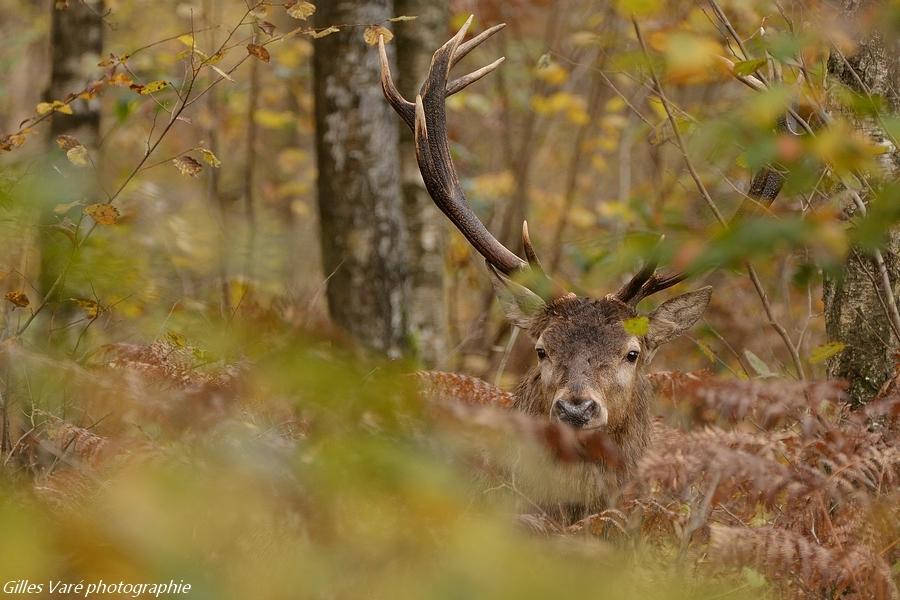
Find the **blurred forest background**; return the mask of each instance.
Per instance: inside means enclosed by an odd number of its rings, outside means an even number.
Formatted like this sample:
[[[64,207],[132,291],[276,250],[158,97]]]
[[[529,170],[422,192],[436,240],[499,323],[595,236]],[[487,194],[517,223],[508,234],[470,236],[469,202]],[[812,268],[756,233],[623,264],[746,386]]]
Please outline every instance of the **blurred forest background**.
[[[650,597],[897,597],[900,456],[894,443],[900,396],[894,382],[900,339],[900,183],[900,4],[892,0],[466,0],[252,1],[228,0],[0,0],[0,292],[0,573],[3,579],[191,580],[195,597],[541,597],[588,593],[604,597]],[[475,33],[503,21],[508,27],[466,60],[475,67],[506,56],[499,71],[447,100],[453,156],[471,205],[499,240],[518,249],[525,218],[547,269],[569,289],[598,297],[614,290],[651,254],[694,277],[685,287],[714,286],[713,301],[699,325],[656,357],[661,412],[691,436],[649,471],[639,499],[572,529],[514,522],[515,486],[471,480],[486,445],[525,442],[492,414],[476,420],[433,414],[417,400],[410,371],[422,367],[468,373],[509,390],[533,362],[533,344],[509,328],[496,305],[484,263],[432,204],[419,177],[412,137],[382,97],[377,42],[382,35],[400,90],[413,98],[437,49],[473,14]],[[784,189],[772,206],[753,205],[749,182],[763,168],[783,174]],[[745,218],[725,226],[741,205]]]

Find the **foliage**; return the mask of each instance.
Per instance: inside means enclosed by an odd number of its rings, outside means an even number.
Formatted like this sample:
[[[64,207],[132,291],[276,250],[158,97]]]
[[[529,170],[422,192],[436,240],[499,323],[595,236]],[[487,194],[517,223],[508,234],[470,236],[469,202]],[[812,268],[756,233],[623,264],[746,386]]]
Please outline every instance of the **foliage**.
[[[314,2],[107,2],[105,56],[88,58],[84,86],[63,98],[43,98],[37,79],[49,16],[33,2],[1,0],[4,80],[0,85],[0,285],[0,531],[1,579],[189,580],[203,597],[359,596],[376,597],[820,597],[895,598],[900,551],[898,389],[894,379],[866,409],[848,410],[840,383],[822,379],[826,364],[850,348],[824,336],[821,280],[850,257],[873,262],[900,219],[897,181],[884,164],[895,159],[900,124],[885,90],[854,90],[831,77],[832,63],[853,55],[857,26],[895,40],[899,9],[887,2],[850,24],[829,3],[758,0],[715,3],[641,0],[606,2],[480,1],[477,27],[510,21],[500,81],[475,85],[448,100],[454,156],[471,203],[494,231],[519,232],[511,206],[527,214],[535,242],[570,289],[601,295],[648,257],[718,283],[706,322],[659,360],[673,371],[656,375],[657,409],[666,416],[638,474],[613,507],[570,526],[543,516],[508,476],[507,460],[549,454],[551,462],[616,461],[617,451],[602,431],[588,435],[506,411],[510,393],[465,375],[432,376],[420,398],[414,363],[392,364],[367,355],[326,324],[315,234],[311,52],[316,38],[344,34],[371,46],[419,23],[412,14],[377,23],[317,23]],[[509,386],[528,365],[533,349],[486,314],[487,277],[464,241],[455,235],[446,248],[452,337],[446,364]],[[772,207],[746,206],[749,175],[764,167],[786,174],[785,190]],[[93,107],[102,115],[101,137],[49,133],[51,124],[70,123]],[[757,268],[764,289],[751,288],[745,265]],[[711,205],[726,216],[742,211],[728,226],[715,222]],[[453,2],[453,25],[464,19],[467,3]],[[646,317],[626,324],[635,335],[647,331]],[[460,392],[470,404],[445,402]],[[783,324],[786,342],[769,324]]]

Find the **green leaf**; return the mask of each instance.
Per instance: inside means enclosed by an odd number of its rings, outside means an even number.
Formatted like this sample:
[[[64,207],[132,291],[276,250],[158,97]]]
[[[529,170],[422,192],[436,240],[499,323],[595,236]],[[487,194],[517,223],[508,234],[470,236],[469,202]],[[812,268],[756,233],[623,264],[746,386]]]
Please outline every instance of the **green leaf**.
[[[751,351],[745,348],[744,355],[752,369],[756,372],[758,376],[764,378],[777,377],[777,374],[770,369],[766,363]]]
[[[640,336],[646,335],[649,329],[649,319],[645,316],[640,316],[623,321],[623,326],[625,330],[629,335]]]
[[[736,75],[741,76],[749,76],[762,67],[766,65],[768,59],[762,58],[757,59],[752,59],[735,63],[733,70]]]
[[[810,354],[808,359],[811,364],[816,364],[821,363],[838,354],[846,348],[846,344],[839,342],[831,342],[819,346],[813,349]]]

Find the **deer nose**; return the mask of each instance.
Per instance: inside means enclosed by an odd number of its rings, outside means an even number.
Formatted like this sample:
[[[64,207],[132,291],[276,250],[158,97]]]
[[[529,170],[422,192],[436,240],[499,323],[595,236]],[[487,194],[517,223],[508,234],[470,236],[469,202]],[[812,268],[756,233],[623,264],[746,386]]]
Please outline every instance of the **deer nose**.
[[[598,403],[590,398],[578,397],[571,397],[563,398],[557,401],[555,407],[555,411],[558,417],[563,421],[575,427],[584,427],[598,411],[599,407]]]

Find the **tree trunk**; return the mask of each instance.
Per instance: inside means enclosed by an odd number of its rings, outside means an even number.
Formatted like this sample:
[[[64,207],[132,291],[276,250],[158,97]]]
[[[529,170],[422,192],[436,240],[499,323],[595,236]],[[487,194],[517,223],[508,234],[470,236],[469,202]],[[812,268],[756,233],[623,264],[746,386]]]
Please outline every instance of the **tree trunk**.
[[[97,75],[96,68],[103,50],[104,24],[102,19],[105,9],[103,0],[71,1],[66,4],[55,0],[46,0],[51,16],[50,49],[51,75],[44,95],[46,101],[65,100],[86,88]],[[50,208],[52,204],[60,202],[60,198],[48,197],[35,204],[39,212],[38,244],[40,251],[40,270],[38,285],[42,296],[47,295],[62,272],[63,264],[71,252],[71,243],[51,227],[58,219]],[[103,162],[96,160],[97,145],[100,139],[101,105],[99,97],[88,100],[75,98],[70,105],[74,114],[53,113],[48,131],[47,145],[55,149],[54,139],[61,134],[73,136],[92,153],[97,169]],[[100,175],[92,170],[75,175],[73,170],[69,183],[71,191],[77,190],[92,202],[99,201],[97,180]],[[71,306],[64,303],[53,309],[56,314],[64,319]],[[55,298],[67,298],[61,285],[55,287]]]
[[[430,367],[442,364],[447,356],[447,319],[444,274],[444,250],[446,234],[446,223],[444,217],[434,205],[424,186],[416,161],[414,136],[407,126],[398,120],[402,174],[403,204],[409,237],[410,285],[409,326],[418,354],[424,364]],[[430,65],[432,53],[446,41],[448,13],[445,3],[428,0],[395,0],[397,15],[416,15],[417,19],[409,23],[401,23],[396,29],[400,91],[408,98],[414,98]]]
[[[318,198],[323,266],[327,281],[327,300],[332,319],[366,346],[394,357],[401,355],[407,348],[408,269],[406,232],[400,182],[397,117],[382,96],[378,52],[364,43],[362,33],[359,28],[343,28],[341,32],[316,40],[314,51],[314,82],[318,179]],[[380,23],[393,15],[391,0],[375,0],[363,3],[349,0],[318,3],[317,27],[348,23]],[[393,60],[394,44],[389,44],[388,53]]]
[[[894,371],[900,343],[892,332],[881,295],[874,282],[880,278],[871,255],[852,248],[839,278],[826,280],[824,290],[826,329],[829,340],[844,342],[846,349],[829,362],[829,376],[849,380],[851,401],[855,405],[863,404],[872,398]],[[858,48],[853,55],[844,57],[836,53],[829,60],[829,72],[845,85],[862,94],[878,95],[885,98],[892,112],[900,113],[900,45],[894,40],[886,40],[878,33],[867,32],[860,35]],[[893,228],[882,251],[893,293],[897,297],[900,278],[900,229]],[[886,153],[881,161],[882,177],[893,178],[900,172],[900,155],[895,147],[893,152]],[[844,7],[850,19],[861,16],[864,11],[883,4],[876,0],[844,0]],[[885,143],[885,135],[875,118],[856,119],[859,128],[880,143]],[[850,205],[844,212],[849,216],[856,214],[855,208]]]
[[[82,90],[96,74],[96,66],[103,49],[103,27],[102,16],[105,10],[103,0],[70,1],[66,9],[57,9],[58,0],[47,0],[52,11],[51,28],[51,76],[46,95],[46,100],[65,100],[68,95]],[[96,98],[92,100],[75,100],[72,105],[74,114],[66,115],[58,113],[53,115],[50,131],[51,136],[66,134],[75,136],[86,147],[93,150],[99,137],[100,125],[100,100]]]

